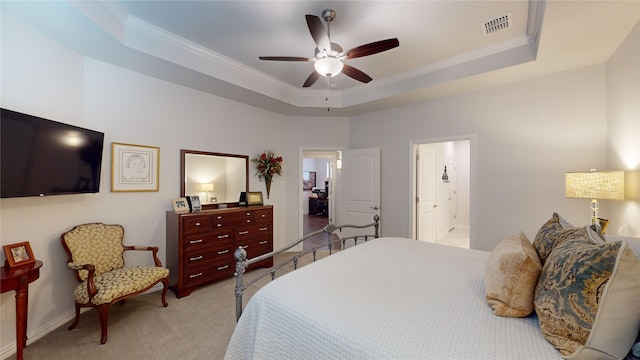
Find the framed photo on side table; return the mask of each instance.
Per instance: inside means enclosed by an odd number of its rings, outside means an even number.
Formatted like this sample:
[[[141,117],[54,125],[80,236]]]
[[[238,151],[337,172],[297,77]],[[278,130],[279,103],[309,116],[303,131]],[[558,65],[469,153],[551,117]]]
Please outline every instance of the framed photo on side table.
[[[10,267],[15,267],[30,264],[35,262],[35,258],[30,246],[29,242],[20,242],[22,243],[17,243],[3,246],[4,253],[6,257],[6,265]]]
[[[132,192],[159,191],[159,147],[119,143],[112,142],[112,173],[111,192]]]

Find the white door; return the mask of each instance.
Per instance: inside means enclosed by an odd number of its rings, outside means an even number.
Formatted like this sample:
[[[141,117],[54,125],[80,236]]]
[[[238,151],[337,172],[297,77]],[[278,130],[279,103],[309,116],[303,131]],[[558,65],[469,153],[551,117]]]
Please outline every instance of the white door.
[[[417,204],[417,239],[422,241],[431,242],[436,242],[437,236],[437,172],[438,154],[436,150],[426,145],[418,145],[417,174],[416,184]]]
[[[342,176],[344,195],[342,198],[342,207],[344,216],[340,224],[366,225],[373,222],[374,215],[380,215],[380,148],[375,148],[371,148],[347,150],[343,152],[343,161]],[[360,233],[370,234],[372,229],[366,229],[358,230],[350,229],[350,232],[343,231],[341,235],[350,236]]]

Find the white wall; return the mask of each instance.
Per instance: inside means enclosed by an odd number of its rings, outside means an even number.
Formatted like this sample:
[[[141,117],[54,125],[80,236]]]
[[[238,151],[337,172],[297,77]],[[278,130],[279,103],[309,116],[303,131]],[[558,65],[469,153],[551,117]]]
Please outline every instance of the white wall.
[[[275,246],[283,245],[287,239],[297,238],[299,208],[296,204],[299,192],[299,149],[303,146],[327,146],[345,148],[348,140],[348,119],[287,117],[138,74],[78,55],[22,23],[3,10],[2,19],[1,107],[105,132],[105,144],[100,193],[92,195],[68,195],[39,198],[13,198],[0,200],[0,238],[2,244],[29,241],[36,257],[44,262],[40,278],[30,286],[28,335],[31,342],[73,318],[72,290],[76,285],[72,272],[66,269],[66,256],[59,240],[60,234],[78,224],[89,222],[119,223],[125,227],[125,243],[160,246],[160,259],[164,261],[166,251],[174,251],[165,247],[165,211],[171,209],[170,199],[179,196],[179,149],[186,149],[241,154],[254,156],[268,147],[284,157],[284,176],[275,178],[267,204],[274,204],[274,228]],[[151,193],[110,193],[111,159],[111,141],[160,147],[160,191]],[[15,351],[15,305],[13,293],[0,295],[0,309],[4,320],[0,324],[0,340],[3,358]],[[254,176],[250,168],[250,191],[265,191],[265,185]],[[151,264],[150,257],[127,257],[127,261]],[[308,129],[312,127],[318,128],[311,134]],[[321,120],[323,127],[315,126]]]
[[[608,104],[608,170],[623,170],[627,172],[626,180],[627,200],[623,201],[601,201],[608,205],[610,225],[606,233],[616,233],[622,224],[627,224],[629,235],[640,236],[640,89],[640,23],[638,23],[608,62],[607,67],[608,80],[607,84]]]
[[[575,224],[588,223],[588,202],[564,198],[564,172],[602,167],[606,165],[606,66],[599,65],[494,88],[357,116],[351,119],[350,146],[355,149],[376,146],[381,148],[382,195],[381,208],[384,236],[410,236],[410,217],[411,201],[404,191],[396,191],[409,186],[410,162],[408,142],[418,139],[444,138],[468,134],[476,134],[472,220],[475,230],[472,234],[471,247],[489,251],[502,239],[522,229],[532,239],[541,225],[557,210]]]

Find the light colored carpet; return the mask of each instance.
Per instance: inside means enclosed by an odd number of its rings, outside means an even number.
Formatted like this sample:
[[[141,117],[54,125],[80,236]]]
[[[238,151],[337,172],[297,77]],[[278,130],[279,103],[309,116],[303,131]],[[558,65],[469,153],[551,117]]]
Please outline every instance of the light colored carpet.
[[[76,328],[71,331],[67,330],[70,322],[25,347],[24,359],[93,359],[97,360],[106,359],[223,359],[227,344],[235,326],[235,278],[230,278],[194,290],[191,295],[178,299],[170,289],[167,295],[168,307],[164,308],[161,303],[160,292],[149,293],[127,300],[124,305],[115,304],[111,308],[108,326],[108,341],[105,345],[100,345],[100,328],[97,312],[92,309],[82,314]],[[270,277],[266,277],[245,292],[244,299],[245,305],[253,293],[270,281]],[[299,261],[298,268],[311,262],[311,256],[307,255]],[[278,277],[294,269],[291,264],[277,272]],[[251,279],[253,275],[266,269],[257,269],[246,274],[244,279]],[[277,263],[295,253],[285,253],[275,258]],[[328,252],[318,251],[318,259],[326,256]],[[15,359],[15,354],[8,358]]]

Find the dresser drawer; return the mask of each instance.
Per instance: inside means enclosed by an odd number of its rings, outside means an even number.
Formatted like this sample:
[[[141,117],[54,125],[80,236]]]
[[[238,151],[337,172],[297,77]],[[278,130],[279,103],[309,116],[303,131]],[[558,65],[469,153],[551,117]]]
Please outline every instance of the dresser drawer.
[[[272,220],[272,213],[273,213],[271,209],[261,209],[263,210],[258,210],[254,211],[254,220],[256,223],[265,222],[271,222]]]
[[[230,241],[229,243],[219,246],[200,250],[185,254],[183,259],[184,267],[189,271],[226,263],[233,258],[232,251],[233,245]]]
[[[216,246],[227,243],[232,244],[233,238],[233,231],[230,229],[226,230],[204,234],[194,234],[186,236],[184,241],[183,248],[185,251],[190,252],[191,250],[198,249],[207,248],[212,246]]]
[[[208,267],[192,269],[186,269],[183,271],[184,277],[183,282],[185,287],[187,287],[207,283],[216,280],[233,276],[234,270],[234,263],[231,257],[227,261],[213,265]]]
[[[248,238],[243,241],[235,241],[236,248],[240,246],[244,248],[247,253],[247,258],[249,259],[272,251],[273,247],[273,243],[270,237],[264,237],[260,238]]]
[[[210,216],[206,215],[202,215],[200,216],[195,216],[185,217],[183,220],[183,230],[185,234],[188,234],[209,231],[210,227]]]
[[[236,244],[243,242],[247,239],[270,237],[272,233],[271,223],[266,223],[262,224],[256,224],[256,225],[240,227],[236,228],[235,236]]]

